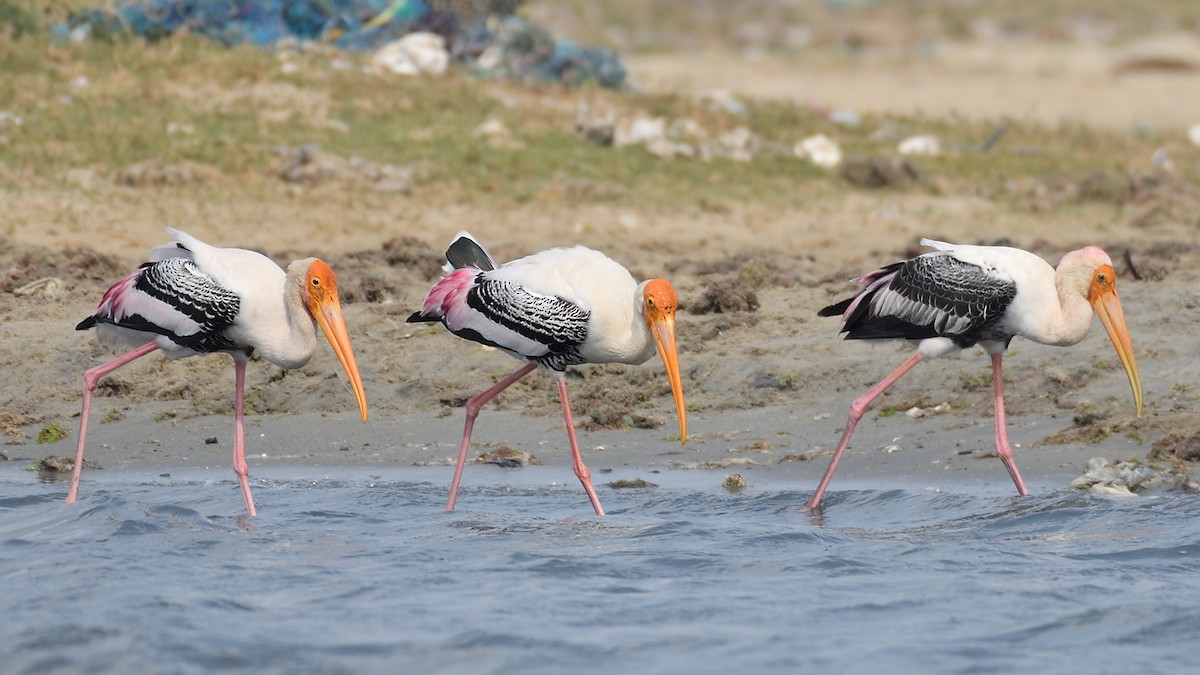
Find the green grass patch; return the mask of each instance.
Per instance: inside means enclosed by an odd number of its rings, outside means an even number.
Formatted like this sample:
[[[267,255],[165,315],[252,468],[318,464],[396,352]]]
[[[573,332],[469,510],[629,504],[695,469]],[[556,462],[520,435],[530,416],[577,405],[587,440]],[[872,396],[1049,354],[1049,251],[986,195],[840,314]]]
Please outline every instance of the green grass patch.
[[[794,206],[859,190],[827,171],[790,155],[796,140],[822,132],[838,140],[847,154],[892,155],[899,139],[917,132],[938,135],[947,151],[943,156],[911,160],[925,180],[913,186],[890,189],[1021,201],[1030,197],[1018,186],[1066,177],[1077,182],[1096,170],[1110,171],[1116,184],[1164,142],[1153,133],[1121,134],[1068,125],[1052,128],[1018,122],[867,116],[859,127],[838,126],[806,107],[788,102],[749,102],[744,116],[717,112],[688,97],[535,87],[483,81],[456,73],[438,80],[385,77],[364,73],[365,56],[330,51],[292,55],[295,72],[285,72],[277,55],[253,47],[223,48],[200,39],[178,38],[155,43],[133,40],[55,46],[42,39],[0,41],[0,57],[8,72],[0,81],[0,108],[23,119],[19,128],[11,129],[0,162],[19,173],[54,181],[72,168],[87,167],[110,175],[131,164],[148,159],[201,162],[234,177],[268,174],[274,145],[317,144],[332,154],[418,167],[418,185],[442,189],[455,199],[519,202],[539,198],[546,187],[562,181],[588,181],[619,188],[603,198],[642,206],[731,201]],[[754,132],[760,149],[753,162],[661,160],[642,147],[600,147],[574,133],[576,111],[584,101],[628,115],[638,114],[693,119],[713,137],[742,125]],[[494,148],[474,131],[483,121],[501,119],[521,148]],[[1181,148],[1175,162],[1187,172],[1200,165],[1198,148]],[[1005,135],[986,153],[978,147],[1002,124]],[[0,184],[15,190],[21,183],[0,169]],[[1069,199],[1053,208],[1073,208]]]

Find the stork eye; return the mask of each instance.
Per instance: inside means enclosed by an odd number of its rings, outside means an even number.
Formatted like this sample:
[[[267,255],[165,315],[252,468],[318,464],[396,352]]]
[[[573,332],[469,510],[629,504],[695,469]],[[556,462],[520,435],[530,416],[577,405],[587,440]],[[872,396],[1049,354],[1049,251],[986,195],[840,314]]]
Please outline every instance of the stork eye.
[[[311,281],[312,286],[315,287],[319,287],[320,285],[320,280],[317,278],[313,278]]]
[[[1100,283],[1105,284],[1103,283],[1108,283],[1108,275],[1102,272],[1097,275],[1097,279]]]
[[[646,299],[646,303],[648,307],[652,308],[655,306],[655,302],[652,296],[648,296]]]

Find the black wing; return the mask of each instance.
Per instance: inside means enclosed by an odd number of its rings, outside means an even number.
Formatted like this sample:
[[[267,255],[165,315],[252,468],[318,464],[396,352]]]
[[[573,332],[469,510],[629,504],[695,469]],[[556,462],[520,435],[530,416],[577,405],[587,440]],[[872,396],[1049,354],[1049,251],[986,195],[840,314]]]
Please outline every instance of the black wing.
[[[468,233],[463,232],[459,234],[446,251],[447,260],[453,268],[458,269],[469,267],[475,267],[484,271],[490,271],[496,268],[495,262],[483,247]]]
[[[826,316],[849,311],[842,329],[848,339],[921,339],[947,336],[962,345],[973,344],[1002,316],[1016,295],[1016,285],[1012,280],[1000,278],[973,264],[964,262],[947,253],[932,253],[889,266],[862,279],[869,284],[859,295],[823,309],[819,314]]]

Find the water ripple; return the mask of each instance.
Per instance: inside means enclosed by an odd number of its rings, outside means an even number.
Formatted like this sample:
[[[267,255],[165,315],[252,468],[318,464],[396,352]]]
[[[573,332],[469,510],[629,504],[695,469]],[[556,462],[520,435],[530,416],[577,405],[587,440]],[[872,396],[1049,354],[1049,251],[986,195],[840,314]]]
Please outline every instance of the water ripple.
[[[42,484],[0,468],[0,609],[0,671],[321,673],[384,672],[561,673],[588,665],[607,672],[865,672],[885,665],[890,672],[1077,672],[1101,663],[1150,672],[1183,672],[1191,663],[1200,627],[1200,499],[1182,494],[1118,500],[1065,491],[1018,498],[928,490],[836,490],[817,514],[800,510],[809,490],[789,485],[737,495],[714,489],[601,490],[611,515],[596,518],[576,485],[472,485],[453,514],[442,511],[446,485],[417,470],[333,473],[317,480],[285,475],[255,482],[261,516],[245,519],[234,481],[180,472],[170,478],[106,474],[91,481],[79,504],[62,505],[63,486]]]

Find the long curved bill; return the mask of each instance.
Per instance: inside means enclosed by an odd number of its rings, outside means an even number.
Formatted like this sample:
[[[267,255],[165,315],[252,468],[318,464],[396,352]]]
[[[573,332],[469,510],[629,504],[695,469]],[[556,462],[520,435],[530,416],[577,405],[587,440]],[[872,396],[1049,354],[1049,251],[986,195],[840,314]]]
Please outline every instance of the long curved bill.
[[[1143,409],[1143,393],[1140,375],[1122,308],[1114,287],[1109,286],[1091,294],[1090,301],[1094,310],[1115,348],[1129,380],[1134,396],[1137,415],[1141,416]]]
[[[678,417],[681,444],[686,444],[686,409],[682,387],[676,344],[674,315],[657,315],[648,321],[650,330],[663,363],[671,386]]]
[[[318,311],[312,314],[325,335],[347,374],[356,397],[364,424],[368,416],[366,398],[345,322],[336,295],[318,301]]]

